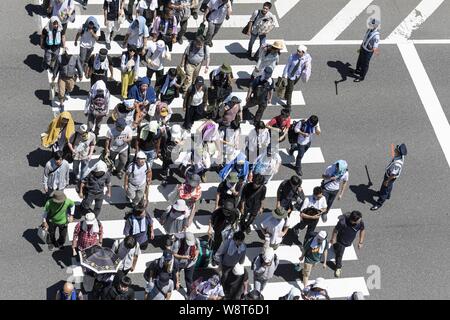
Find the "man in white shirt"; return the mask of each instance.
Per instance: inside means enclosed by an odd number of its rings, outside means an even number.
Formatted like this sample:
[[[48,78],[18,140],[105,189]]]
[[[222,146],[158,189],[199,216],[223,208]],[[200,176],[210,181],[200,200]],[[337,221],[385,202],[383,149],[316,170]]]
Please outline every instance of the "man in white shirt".
[[[133,45],[137,48],[137,52],[141,57],[145,56],[147,48],[147,41],[150,35],[148,26],[147,28],[145,17],[138,16],[129,26],[127,33],[124,39],[123,44],[128,46]]]
[[[258,55],[259,49],[266,41],[266,37],[269,32],[275,27],[275,19],[274,15],[270,11],[272,4],[269,2],[264,2],[262,10],[255,10],[253,14],[250,19],[249,31],[247,33],[250,37],[247,54],[250,59],[252,56],[252,52],[253,46],[258,36],[260,41],[259,47],[253,59],[256,61],[258,60]]]
[[[313,190],[313,195],[306,197],[302,205],[300,212],[301,221],[294,228],[294,232],[298,235],[307,225],[307,231],[305,235],[306,240],[307,236],[313,233],[318,223],[319,217],[325,213],[327,209],[327,205],[325,197],[323,195],[323,191],[321,187],[315,187]]]
[[[261,224],[262,231],[265,236],[265,246],[269,246],[276,250],[282,242],[283,238],[286,234],[290,227],[288,216],[288,211],[281,207],[274,210],[271,216],[267,217]]]
[[[128,159],[128,152],[129,144],[132,139],[132,131],[131,127],[127,125],[125,119],[121,118],[116,121],[115,127],[109,129],[107,133],[107,139],[105,143],[105,151],[106,153],[112,161],[115,161],[116,157],[119,156],[119,162],[116,168],[116,173],[118,178],[121,179],[123,176],[122,168],[123,169]]]
[[[307,52],[307,47],[303,45],[298,45],[297,52],[290,55],[287,63],[283,71],[283,78],[287,80],[286,92],[285,93],[286,103],[288,107],[291,107],[292,101],[292,95],[294,87],[301,77],[303,82],[308,82],[311,72],[311,62],[312,58]]]
[[[136,160],[129,165],[125,175],[124,182],[124,189],[126,193],[127,198],[131,200],[133,206],[135,206],[141,202],[144,198],[144,202],[147,202],[148,196],[149,187],[151,183],[152,177],[152,171],[147,161],[147,157],[143,151],[139,151],[136,155]]]
[[[87,59],[92,55],[95,44],[98,40],[100,36],[100,27],[97,21],[94,17],[89,17],[79,30],[75,38],[74,44],[76,47],[78,43],[78,39],[80,39],[80,52],[79,56],[80,62],[84,69],[87,63]]]
[[[217,34],[226,18],[229,19],[232,13],[232,5],[230,0],[211,0],[208,4],[207,8],[204,14],[203,22],[208,21],[208,29],[206,37],[206,41],[205,41],[208,46],[212,47],[212,40],[216,34]]]
[[[146,60],[147,66],[147,78],[151,81],[153,74],[156,74],[156,83],[160,83],[164,75],[164,62],[170,59],[170,54],[166,45],[163,40],[159,40],[155,42],[151,41],[150,42],[147,48]]]
[[[340,160],[327,167],[325,172],[322,176],[323,179],[322,184],[323,194],[326,199],[327,203],[327,211],[322,215],[322,219],[325,223],[327,220],[327,214],[331,207],[336,197],[340,200],[348,183],[349,173],[347,167],[347,162],[344,160]]]
[[[301,161],[304,155],[311,145],[313,135],[319,135],[321,133],[318,116],[313,115],[306,119],[301,119],[296,125],[294,130],[298,135],[297,144],[290,147],[289,154],[293,155],[294,150],[298,150],[295,166],[297,175],[302,176],[302,170]]]
[[[136,266],[138,258],[141,253],[140,247],[139,245],[133,236],[130,235],[125,237],[123,241],[116,240],[113,245],[112,250],[118,255],[121,260],[122,264],[118,272],[122,277],[126,275],[130,272],[133,272]]]

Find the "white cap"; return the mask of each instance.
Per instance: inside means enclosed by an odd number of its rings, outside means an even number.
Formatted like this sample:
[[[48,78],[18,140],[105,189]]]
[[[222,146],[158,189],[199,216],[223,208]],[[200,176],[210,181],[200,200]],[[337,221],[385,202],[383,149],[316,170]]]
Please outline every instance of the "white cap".
[[[305,53],[307,52],[307,47],[304,45],[299,45],[297,49],[299,51],[301,51]]]
[[[108,170],[108,168],[105,162],[101,160],[99,160],[96,165],[95,170],[95,172],[107,172]]]
[[[271,247],[266,247],[264,251],[263,258],[265,262],[269,262],[273,260],[274,256],[274,249]]]
[[[379,19],[375,18],[371,18],[373,19],[370,19],[369,23],[368,23],[370,27],[375,28],[377,28],[380,24],[381,23]]]
[[[85,124],[83,124],[79,126],[78,131],[78,132],[83,133],[87,132],[88,130],[88,126]]]
[[[126,99],[124,100],[123,101],[123,105],[124,103],[125,107],[130,108],[134,105],[135,99]]]
[[[327,232],[324,230],[323,230],[318,233],[318,237],[323,240],[326,239],[327,236]]]
[[[93,225],[96,219],[95,214],[91,212],[90,212],[85,215],[86,224],[89,225]]]
[[[161,49],[165,48],[166,45],[164,41],[163,40],[160,40],[156,41],[156,46]]]
[[[233,269],[233,274],[237,276],[239,276],[243,275],[245,271],[244,268],[243,264],[237,263]]]
[[[325,288],[325,279],[320,277],[316,279],[314,284],[313,287],[314,288],[326,289]]]
[[[157,121],[156,120],[152,120],[151,122],[150,120],[149,127],[149,131],[156,134],[159,127],[159,125]]]
[[[143,151],[139,151],[136,155],[136,159],[143,159],[147,160],[147,156],[146,155]]]

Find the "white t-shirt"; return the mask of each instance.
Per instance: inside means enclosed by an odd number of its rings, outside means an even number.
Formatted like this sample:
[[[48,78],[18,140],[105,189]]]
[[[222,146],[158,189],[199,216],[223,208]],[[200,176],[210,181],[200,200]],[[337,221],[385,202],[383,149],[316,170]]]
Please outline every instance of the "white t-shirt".
[[[133,185],[136,186],[141,186],[145,184],[147,175],[147,170],[150,170],[150,166],[149,166],[145,164],[139,167],[140,166],[136,163],[134,162],[129,165],[129,166],[127,170],[128,178],[128,182]]]
[[[320,210],[323,210],[327,208],[327,204],[326,199],[323,195],[320,199],[316,199],[313,195],[306,197],[302,205],[301,210],[302,211],[307,208],[309,207],[313,207]]]
[[[122,268],[123,270],[127,270],[131,268],[132,266],[133,261],[134,257],[138,257],[141,253],[140,246],[137,242],[135,247],[131,249],[126,248],[124,244],[124,243],[123,239],[122,241],[115,241],[112,249],[115,253],[118,249],[117,253],[119,257],[122,261]]]
[[[167,47],[159,54],[153,54],[156,52],[157,48],[156,43],[152,41],[151,40],[147,46],[148,50],[148,51],[146,55],[146,59],[150,59],[152,61],[153,65],[152,66],[148,65],[150,69],[158,71],[163,69],[164,67],[163,63],[165,58],[163,58],[166,54]]]
[[[301,145],[306,145],[311,142],[312,142],[312,137],[315,133],[317,136],[317,131],[320,131],[320,125],[318,122],[317,124],[314,128],[313,133],[309,134],[309,136],[307,137],[305,137],[299,134],[297,143]],[[301,119],[296,125],[294,130],[298,133],[299,132],[303,121],[305,121],[308,119]]]
[[[331,191],[335,191],[339,190],[341,181],[347,182],[349,179],[349,175],[348,170],[344,175],[337,179],[333,181],[329,182],[331,180],[324,180],[325,184],[326,182],[325,188],[326,190]],[[331,165],[329,166],[328,166],[324,174],[325,175],[329,176],[333,176],[334,174],[335,169],[335,165]]]
[[[222,285],[218,285],[213,288],[212,288],[211,284],[207,281],[203,282],[197,287],[197,290],[199,293],[208,297],[215,296],[223,297],[225,296]]]
[[[128,45],[134,45],[138,48],[142,48],[144,44],[144,38],[148,38],[149,36],[149,30],[147,26],[144,27],[144,33],[140,35],[139,34],[139,27],[132,29],[130,24],[130,26],[128,29],[127,34],[129,34],[128,41],[127,40]]]
[[[131,127],[127,126],[126,126],[124,130],[120,132],[114,127],[109,129],[107,133],[107,139],[111,139],[110,146],[110,151],[116,152],[120,153],[124,151],[128,148],[128,144],[123,140],[125,139],[129,140],[132,136],[132,131]]]
[[[272,216],[268,216],[261,224],[261,227],[266,230],[270,234],[269,239],[271,245],[281,244],[283,238],[282,238],[281,234],[283,230],[283,228],[287,227],[289,228],[291,224],[288,218],[284,219],[278,219]]]
[[[68,22],[68,15],[67,17],[68,12],[75,9],[75,2],[74,0],[70,1],[70,6],[69,4],[69,0],[66,0],[60,4],[55,0],[51,1],[52,11],[52,16],[56,16],[60,19],[63,24]]]
[[[94,47],[96,42],[95,38],[92,35],[89,31],[85,31],[85,32],[81,34],[80,41],[80,46],[84,48],[90,49]],[[100,29],[98,29],[95,36],[100,37]],[[82,28],[78,31],[82,32]]]
[[[193,96],[192,99],[191,106],[198,106],[202,104],[204,95],[204,91],[202,90],[200,91],[196,91]]]
[[[217,8],[223,4],[222,0],[211,0],[208,4],[209,12],[212,12],[209,17],[209,21],[215,24],[222,24],[224,21],[226,17],[228,10],[228,5],[231,5],[228,0],[228,4],[226,3],[219,9]]]
[[[263,129],[258,131],[257,135],[256,129],[252,129],[249,134],[248,136],[249,148],[250,151],[255,151],[255,155],[254,155],[256,158],[256,152],[258,146],[261,154],[264,150],[262,149],[266,147],[269,145],[270,141],[270,135],[268,129]]]

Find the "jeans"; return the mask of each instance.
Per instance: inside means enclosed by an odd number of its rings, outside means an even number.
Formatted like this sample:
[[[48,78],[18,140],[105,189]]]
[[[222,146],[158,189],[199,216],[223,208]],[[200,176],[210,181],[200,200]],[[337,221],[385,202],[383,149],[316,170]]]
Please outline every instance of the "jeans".
[[[155,70],[148,68],[147,69],[147,76],[150,82],[154,74],[156,74],[156,83],[160,83],[161,82],[163,77],[164,77],[164,69],[159,70]]]
[[[184,270],[185,285],[186,284],[187,295],[189,296],[191,292],[191,288],[194,281],[193,278],[194,278],[195,264],[191,266],[191,267],[182,269]]]
[[[157,153],[155,149],[151,149],[153,150],[144,151],[146,150],[140,150],[142,151],[146,154],[147,158],[147,161],[149,168],[152,168],[153,163],[156,158],[157,160]]]
[[[244,109],[247,109],[255,106],[258,105],[258,108],[253,120],[255,124],[256,123],[260,121],[261,121],[262,117],[264,112],[267,107],[268,102],[267,101],[261,102],[259,102],[255,99],[251,98],[244,107]]]
[[[110,159],[113,161],[115,161],[117,156],[119,156],[119,161],[116,167],[116,171],[119,172],[121,172],[125,166],[128,160],[128,149],[125,149],[125,150],[119,153],[119,152],[110,151]]]
[[[313,233],[317,225],[319,220],[318,219],[312,220],[308,220],[302,219],[298,224],[294,226],[294,229],[298,229],[303,230],[306,226],[307,228],[307,230],[305,235],[305,239],[306,241],[307,237]]]
[[[297,171],[301,171],[302,170],[302,166],[301,161],[304,155],[310,147],[311,146],[311,142],[310,142],[305,145],[296,144],[294,148],[294,150],[297,150],[298,152],[297,154],[295,166]]]
[[[48,234],[49,232],[48,244],[52,244],[56,246],[63,246],[66,240],[67,232],[67,225],[61,225],[55,224],[49,221],[48,222]],[[58,240],[56,240],[56,228],[57,230],[58,228],[59,236]]]
[[[326,199],[327,203],[327,207],[326,214],[330,210],[333,203],[339,191],[340,190],[331,191],[324,188],[323,191],[323,195]]]
[[[287,101],[287,103],[286,101],[288,107],[291,107],[292,103],[292,95],[294,90],[294,86],[296,85],[300,78],[298,78],[295,80],[288,79],[285,93],[285,97]]]
[[[366,75],[369,68],[369,66],[370,60],[373,54],[373,52],[369,52],[364,49],[360,46],[360,50],[356,68],[356,71],[359,71],[360,79],[364,79]]]
[[[381,186],[379,192],[379,200],[378,198],[377,204],[378,206],[382,206],[385,201],[390,198],[394,183],[395,179],[388,182],[388,186],[386,187],[384,186],[384,182],[389,180],[388,179],[386,175],[385,175]]]
[[[43,68],[46,70],[49,69],[52,73],[58,56],[60,48],[59,47],[55,50],[49,49],[45,49],[44,54]]]
[[[97,219],[98,215],[99,216],[103,202],[104,198],[104,194],[103,192],[96,194],[92,194],[88,192],[85,196],[81,203],[81,207],[83,214],[89,213],[92,202],[95,201],[94,207],[93,211]]]
[[[99,135],[100,125],[102,121],[105,116],[105,114],[101,114],[97,112],[94,111],[93,113],[91,112],[88,113],[88,121],[87,126],[88,124],[88,130],[92,131],[95,125],[95,129],[94,132],[97,137]]]
[[[252,52],[253,46],[257,38],[259,37],[260,43],[260,45],[255,55],[255,57],[258,57],[259,53],[259,49],[266,41],[266,35],[258,35],[251,33],[248,48],[248,52],[251,56]]]
[[[244,208],[244,213],[242,216],[240,222],[242,232],[243,231],[250,227],[250,226],[254,221],[258,213],[258,211],[254,212],[250,212],[247,208]]]
[[[182,38],[186,33],[188,25],[188,20],[184,20],[186,21],[180,21],[180,28],[177,35],[177,40],[183,39]]]
[[[87,64],[87,62],[90,57],[91,56],[94,49],[95,48],[85,48],[80,46],[80,52],[79,59],[81,64],[83,68],[84,69]]]
[[[336,242],[333,246],[335,254],[335,257],[336,269],[341,269],[342,267],[342,260],[344,253],[346,247],[342,244],[338,242]]]
[[[83,160],[73,160],[73,173],[75,177],[76,180],[80,180],[84,178],[86,175],[89,163],[89,160],[87,159]],[[81,170],[80,168],[81,166]]]
[[[208,44],[212,43],[212,40],[216,34],[217,34],[221,27],[222,23],[218,24],[215,24],[211,22],[208,22],[208,29],[205,43]]]
[[[256,279],[255,277],[254,282],[254,290],[256,290],[261,293],[264,289],[267,283],[267,281],[266,280]]]

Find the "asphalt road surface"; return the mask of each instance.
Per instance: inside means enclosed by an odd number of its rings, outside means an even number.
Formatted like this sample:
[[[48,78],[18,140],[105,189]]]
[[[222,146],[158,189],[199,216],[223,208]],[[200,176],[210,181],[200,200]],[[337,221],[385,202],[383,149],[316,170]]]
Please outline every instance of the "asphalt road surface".
[[[369,72],[364,82],[354,83],[348,72],[347,66],[355,67],[358,47],[365,30],[365,22],[368,16],[364,9],[343,13],[351,18],[339,20],[333,30],[342,29],[338,34],[311,41],[351,0],[302,0],[281,19],[275,7],[271,11],[277,15],[279,26],[270,34],[269,39],[285,39],[289,53],[295,51],[297,44],[306,43],[313,60],[312,76],[307,84],[300,83],[295,87],[303,96],[306,105],[293,105],[292,118],[300,118],[315,114],[319,117],[322,133],[311,146],[319,148],[325,162],[315,161],[303,165],[303,180],[319,179],[326,166],[339,159],[346,159],[349,165],[350,185],[342,200],[336,201],[333,207],[342,211],[361,210],[366,225],[367,237],[363,248],[359,251],[355,242],[353,253],[356,258],[344,262],[343,273],[339,283],[329,282],[333,292],[354,284],[355,278],[363,278],[361,290],[367,290],[368,299],[449,299],[450,293],[447,285],[450,281],[448,248],[449,208],[447,201],[450,190],[449,149],[437,138],[448,131],[448,120],[436,122],[436,110],[442,109],[442,115],[450,116],[450,96],[448,88],[450,37],[444,18],[450,9],[450,1],[430,1],[425,7],[419,0],[383,1],[364,1],[368,4],[381,7],[381,55],[372,59]],[[47,72],[41,69],[43,52],[39,47],[41,20],[37,3],[22,1],[0,1],[0,26],[3,31],[0,52],[0,71],[2,75],[0,90],[4,110],[0,119],[1,140],[0,249],[1,290],[0,299],[53,299],[56,286],[69,276],[67,267],[71,265],[69,241],[64,251],[49,252],[46,245],[38,244],[35,228],[39,225],[45,199],[42,194],[41,179],[44,165],[50,154],[39,147],[39,137],[46,129],[53,116],[48,94],[49,86]],[[402,175],[395,185],[392,197],[376,214],[370,211],[374,195],[381,183],[384,169],[390,159],[391,144],[407,143],[408,153]],[[440,105],[429,105],[418,90],[415,75],[420,65],[409,66],[402,55],[401,46],[408,39],[423,42],[407,42],[415,47]],[[236,73],[241,65],[255,65],[237,53],[215,53],[212,47],[211,65],[232,64]],[[410,13],[416,9],[416,29],[401,40],[385,41]],[[271,283],[284,287],[282,283],[297,280],[292,264],[284,260]],[[104,205],[100,217],[103,221],[122,219],[126,210],[123,205]],[[216,39],[232,42],[248,39],[239,32],[244,25],[221,29]],[[260,3],[235,3],[233,15],[249,15]],[[333,270],[315,267],[311,279],[321,277],[333,281]],[[261,247],[263,242],[254,230],[245,240],[250,248]],[[283,165],[273,180],[282,180],[295,174],[291,167]],[[160,252],[162,237],[158,236],[145,253]],[[279,113],[280,105],[266,109],[263,119],[268,120]],[[83,15],[101,14],[101,5],[90,4]],[[81,83],[72,95],[85,96],[89,88],[87,83]],[[213,209],[213,203],[202,202],[200,217]],[[134,274],[131,279],[142,289],[144,282],[141,274]],[[73,111],[74,120],[84,122],[85,118],[81,111]],[[290,234],[283,245],[292,249],[296,246]],[[266,199],[266,207],[273,210],[276,198]],[[77,30],[68,28],[68,40],[73,41]],[[217,175],[209,171],[208,182],[218,182]],[[182,55],[173,53],[172,65],[176,65]],[[164,209],[169,203],[150,204],[156,209]],[[288,52],[281,54],[280,65],[287,62]],[[319,226],[318,230],[332,231],[332,225]],[[374,271],[380,270],[379,282],[373,280]],[[366,165],[373,185],[369,186]],[[153,184],[160,184],[158,172]],[[123,185],[115,177],[112,184]],[[190,27],[188,37],[196,30]],[[334,298],[346,298],[337,293]],[[235,91],[246,91],[244,86]],[[285,141],[281,148],[289,147]]]

